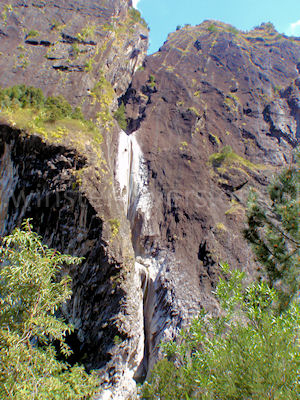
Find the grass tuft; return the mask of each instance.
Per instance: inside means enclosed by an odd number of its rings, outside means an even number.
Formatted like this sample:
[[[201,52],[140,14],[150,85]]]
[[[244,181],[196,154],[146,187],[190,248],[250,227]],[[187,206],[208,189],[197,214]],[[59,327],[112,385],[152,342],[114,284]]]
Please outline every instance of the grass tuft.
[[[214,168],[218,168],[222,166],[230,166],[234,164],[237,164],[247,168],[250,170],[255,171],[263,169],[265,169],[265,166],[260,164],[255,164],[234,152],[231,146],[226,146],[220,151],[222,152],[214,153],[209,157],[209,162],[211,163]]]

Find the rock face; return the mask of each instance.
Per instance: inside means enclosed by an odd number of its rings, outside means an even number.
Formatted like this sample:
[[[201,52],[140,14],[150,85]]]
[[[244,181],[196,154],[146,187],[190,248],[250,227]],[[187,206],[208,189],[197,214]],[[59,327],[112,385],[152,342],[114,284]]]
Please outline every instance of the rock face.
[[[91,93],[103,72],[118,96],[129,86],[132,75],[143,59],[148,45],[148,30],[140,24],[134,23],[128,10],[131,3],[126,0],[82,0],[16,1],[3,1],[1,7],[0,58],[1,82],[2,87],[23,83],[41,88],[46,95],[61,94],[74,106],[81,105],[86,114],[91,115],[94,108]]]
[[[73,296],[71,301],[63,311],[65,315],[75,327],[75,334],[68,339],[74,350],[74,361],[82,360],[88,367],[102,368],[102,382],[120,382],[119,375],[125,371],[129,393],[131,389],[130,384],[135,369],[139,364],[139,338],[135,334],[143,329],[142,296],[141,286],[134,269],[134,255],[131,244],[129,227],[121,211],[121,205],[105,184],[99,185],[99,177],[94,173],[87,158],[78,153],[75,149],[44,143],[38,136],[30,136],[2,124],[0,130],[1,147],[0,151],[1,163],[0,179],[1,195],[1,234],[6,235],[25,218],[33,218],[33,228],[42,235],[46,244],[60,251],[85,258],[81,266],[70,271],[73,279]],[[83,181],[78,183],[78,173]]]
[[[4,236],[25,218],[31,217],[35,228],[49,246],[85,258],[82,265],[70,271],[73,278],[73,298],[61,311],[76,326],[75,334],[69,340],[74,349],[74,361],[82,361],[90,368],[99,368],[102,387],[99,399],[128,399],[134,397],[135,383],[146,375],[159,355],[159,340],[175,338],[178,330],[203,307],[212,310],[219,308],[211,294],[217,281],[221,259],[255,274],[255,262],[241,234],[249,188],[253,185],[263,196],[272,174],[289,163],[300,135],[300,39],[281,36],[268,23],[248,33],[242,33],[228,25],[209,20],[196,27],[186,27],[171,34],[159,52],[145,58],[148,31],[131,7],[131,1],[119,0],[14,1],[2,2],[2,23],[0,27],[0,58],[1,86],[6,87],[22,83],[42,88],[46,95],[62,95],[74,106],[81,106],[86,117],[93,117],[103,138],[102,142],[82,135],[75,129],[59,139],[50,139],[34,131],[24,131],[1,110],[0,115],[0,233]],[[111,114],[117,106],[124,101],[128,125],[126,132],[120,129]]]
[[[293,149],[299,140],[299,68],[300,38],[288,38],[278,34],[270,24],[264,24],[248,33],[239,32],[231,26],[213,21],[206,21],[197,27],[186,27],[169,35],[168,39],[158,52],[146,58],[142,71],[137,72],[123,100],[126,104],[128,119],[128,133],[133,133],[142,150],[145,165],[148,171],[147,187],[152,199],[152,211],[146,215],[142,212],[136,213],[134,219],[130,218],[135,252],[142,260],[152,258],[161,268],[153,268],[154,274],[149,283],[152,287],[151,299],[147,299],[145,313],[147,332],[146,361],[151,368],[156,357],[159,339],[173,337],[177,328],[201,307],[214,308],[210,294],[217,281],[219,260],[227,261],[233,266],[246,269],[253,275],[255,271],[255,263],[241,233],[243,227],[247,197],[251,186],[255,187],[263,194],[272,174],[291,162]]]

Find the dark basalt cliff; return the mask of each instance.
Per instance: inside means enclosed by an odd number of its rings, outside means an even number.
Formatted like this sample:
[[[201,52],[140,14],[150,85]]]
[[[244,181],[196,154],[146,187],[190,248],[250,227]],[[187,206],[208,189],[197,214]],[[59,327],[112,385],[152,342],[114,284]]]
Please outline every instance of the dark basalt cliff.
[[[207,21],[196,27],[186,27],[169,35],[168,39],[158,52],[146,58],[142,70],[136,73],[130,86],[123,99],[129,119],[128,134],[133,132],[142,149],[148,177],[147,185],[152,198],[153,207],[148,219],[146,228],[135,220],[131,221],[135,251],[143,257],[151,254],[159,260],[160,254],[167,253],[169,258],[164,265],[165,276],[160,272],[156,279],[167,281],[175,299],[169,307],[175,316],[169,319],[170,330],[174,331],[176,324],[185,319],[199,307],[212,307],[213,303],[209,296],[217,280],[219,260],[227,260],[230,264],[247,270],[253,275],[255,271],[255,262],[241,232],[244,226],[246,202],[250,187],[254,187],[263,194],[272,174],[292,161],[292,152],[299,139],[300,39],[280,36],[270,24],[264,24],[248,33],[237,32],[232,26],[212,21]],[[157,338],[167,328],[158,324],[148,326],[150,366],[153,362],[152,355],[156,352]],[[161,283],[154,283],[156,290],[156,315],[160,306],[164,308],[160,293]],[[136,218],[143,219],[137,212]]]
[[[245,34],[228,25],[209,20],[196,27],[188,26],[171,34],[159,52],[145,58],[148,31],[130,7],[131,1],[120,0],[86,1],[21,1],[2,2],[2,23],[0,27],[0,57],[1,87],[22,83],[42,88],[46,95],[62,95],[74,106],[81,106],[86,117],[93,117],[102,140],[87,135],[71,125],[63,135],[47,135],[33,124],[22,125],[14,116],[14,110],[0,112],[0,196],[0,233],[7,234],[26,217],[32,217],[34,226],[49,246],[85,258],[82,265],[70,271],[73,278],[73,298],[62,311],[75,326],[75,335],[70,338],[76,359],[101,370],[103,392],[98,395],[103,399],[127,399],[134,397],[135,381],[145,376],[157,357],[160,340],[174,338],[179,329],[203,307],[213,310],[218,307],[211,294],[218,277],[218,264],[221,259],[255,274],[255,261],[241,234],[249,189],[254,186],[263,196],[272,175],[292,161],[292,153],[298,142],[300,133],[300,39],[279,35],[270,24],[265,24]],[[122,131],[111,117],[119,102],[124,101],[128,125],[127,132]]]

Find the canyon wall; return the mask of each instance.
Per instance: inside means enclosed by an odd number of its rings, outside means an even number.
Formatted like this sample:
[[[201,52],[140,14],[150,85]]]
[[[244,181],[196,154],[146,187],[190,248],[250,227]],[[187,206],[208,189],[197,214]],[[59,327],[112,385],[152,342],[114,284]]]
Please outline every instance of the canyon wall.
[[[135,252],[148,267],[150,257],[160,268],[150,267],[152,290],[151,299],[146,302],[145,316],[148,333],[146,355],[149,368],[157,357],[159,340],[173,338],[177,328],[203,307],[212,310],[217,307],[211,295],[218,279],[220,261],[227,261],[231,266],[241,268],[255,276],[256,263],[242,233],[245,221],[245,211],[250,188],[255,188],[263,198],[272,176],[292,162],[294,149],[299,141],[299,89],[300,85],[299,38],[288,38],[277,33],[271,24],[264,24],[246,33],[240,32],[231,26],[215,21],[206,21],[195,27],[187,26],[171,34],[158,52],[146,58],[142,67],[134,76],[132,83],[123,97],[128,118],[128,133],[138,142],[143,155],[143,164],[147,171],[146,187],[151,196],[152,208],[145,213],[142,206],[134,219],[129,215]]]
[[[80,1],[15,1],[1,4],[0,49],[1,87],[23,84],[41,88],[46,96],[63,95],[73,107],[80,106],[86,118],[97,124],[97,133],[88,133],[70,121],[54,134],[40,129],[37,123],[24,122],[25,118],[34,118],[34,114],[21,114],[19,109],[1,109],[0,116],[0,227],[1,235],[7,234],[25,218],[32,218],[34,229],[42,235],[45,243],[63,252],[84,257],[82,265],[70,270],[73,280],[73,297],[61,312],[75,325],[75,333],[68,339],[74,350],[74,361],[84,362],[87,367],[98,369],[103,388],[98,399],[128,399],[135,395],[135,381],[141,381],[149,372],[159,354],[160,340],[173,340],[180,329],[203,307],[212,311],[219,308],[212,294],[219,276],[219,261],[226,261],[255,275],[256,264],[249,247],[242,237],[248,193],[252,186],[264,197],[272,175],[291,163],[300,136],[300,39],[282,36],[268,23],[244,33],[218,21],[206,21],[195,27],[187,26],[171,34],[157,53],[146,57],[148,31],[144,22],[126,0]],[[128,128],[122,130],[111,115],[123,101]]]

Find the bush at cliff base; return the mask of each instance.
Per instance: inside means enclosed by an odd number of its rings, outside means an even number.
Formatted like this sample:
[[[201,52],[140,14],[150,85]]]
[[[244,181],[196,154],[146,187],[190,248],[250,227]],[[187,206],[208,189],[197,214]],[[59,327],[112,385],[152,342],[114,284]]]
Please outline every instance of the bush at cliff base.
[[[164,346],[165,358],[157,363],[148,382],[143,385],[141,398],[147,399],[175,400],[204,399],[214,400],[221,399],[240,400],[244,399],[259,400],[265,399],[290,400],[299,398],[299,353],[298,338],[300,318],[299,317],[299,302],[293,301],[285,312],[277,313],[278,294],[264,282],[257,282],[244,287],[243,282],[244,273],[237,271],[230,272],[226,264],[223,268],[228,278],[220,279],[216,292],[223,310],[223,315],[213,316],[203,312],[193,322],[189,329],[182,332],[178,343],[169,343]]]
[[[88,374],[82,366],[76,365],[71,367],[66,361],[61,361],[70,355],[71,351],[65,341],[66,335],[71,332],[73,328],[55,315],[60,307],[71,295],[70,284],[70,277],[62,273],[62,267],[71,264],[79,264],[81,259],[64,255],[43,245],[39,236],[33,232],[28,221],[23,224],[22,229],[16,229],[13,234],[4,238],[0,250],[0,358],[0,399],[22,400],[65,399],[87,399],[97,390],[98,382],[95,372]],[[56,350],[59,345],[59,358]]]

